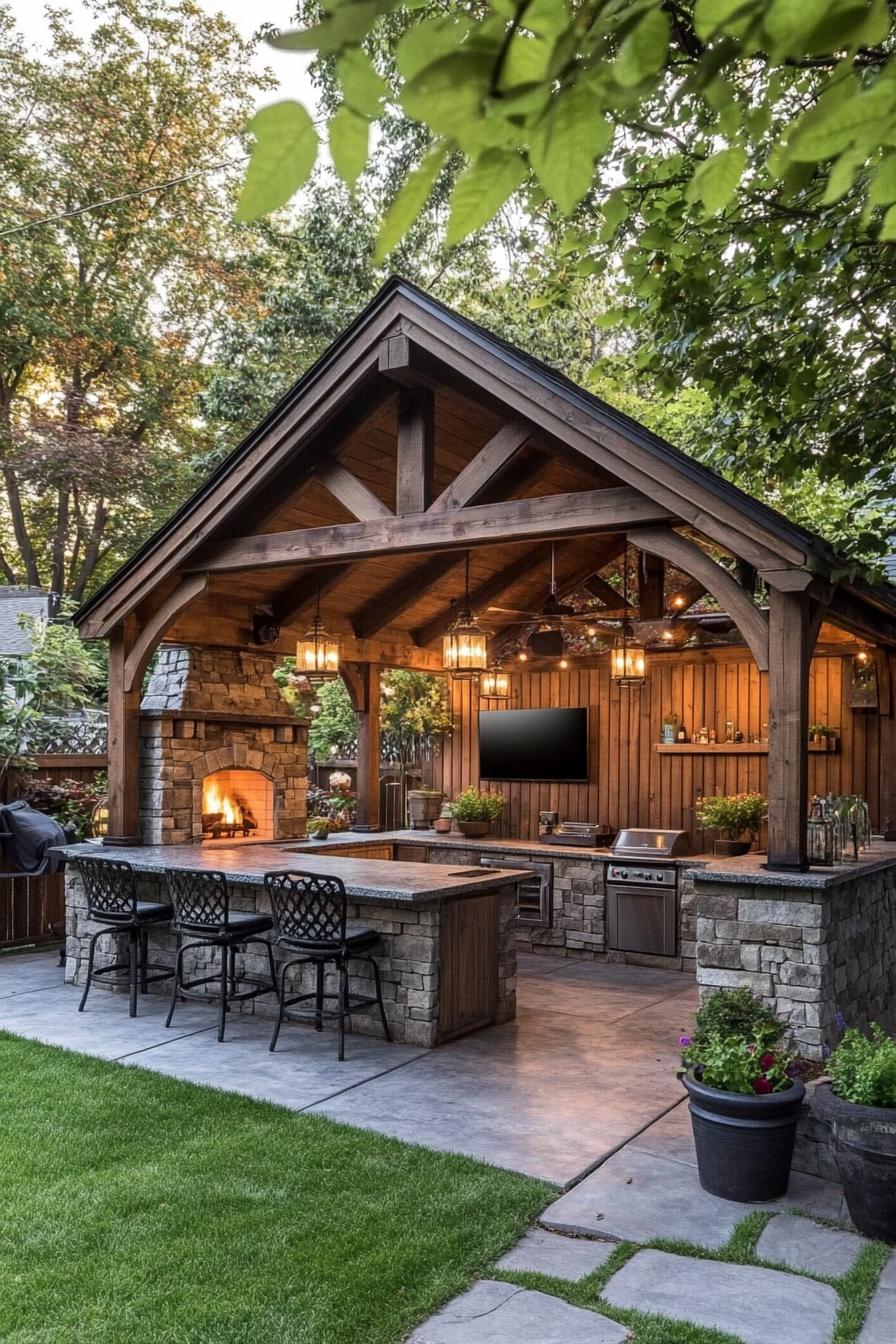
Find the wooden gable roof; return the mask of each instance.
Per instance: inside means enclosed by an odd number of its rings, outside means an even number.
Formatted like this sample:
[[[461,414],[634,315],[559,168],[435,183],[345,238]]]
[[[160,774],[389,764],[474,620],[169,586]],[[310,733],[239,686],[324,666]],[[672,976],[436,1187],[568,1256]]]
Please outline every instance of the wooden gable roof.
[[[409,628],[430,636],[465,538],[503,550],[478,577],[484,591],[519,560],[536,558],[538,537],[574,536],[586,567],[603,553],[600,537],[582,537],[571,509],[577,496],[610,499],[626,531],[625,504],[632,500],[631,526],[686,525],[757,570],[775,586],[800,590],[835,573],[841,563],[826,542],[792,523],[549,367],[454,312],[404,280],[393,278],[261,423],[172,517],[81,609],[75,618],[84,636],[106,636],[129,615],[152,608],[160,630],[179,602],[200,599],[203,568],[240,573],[244,597],[264,604],[275,590],[283,613],[305,609],[312,590],[341,581],[346,615],[357,620],[364,593],[346,582],[349,566],[362,558],[381,601],[389,602],[413,574],[403,555],[433,552],[428,573],[431,615],[422,604]],[[418,528],[394,516],[398,483],[396,427],[404,388],[427,387],[435,398],[440,443],[432,465],[434,495],[441,497]],[[530,501],[531,527],[501,530],[501,518],[489,505],[483,451],[516,427],[525,426],[529,458],[513,457],[506,442],[492,452],[514,471],[513,497]],[[896,628],[896,589],[855,584],[850,595],[861,606],[873,605]],[[451,492],[486,501],[453,517]],[[542,531],[552,496],[570,501]],[[283,593],[283,569],[296,573],[293,590]],[[388,556],[379,540],[391,531]]]

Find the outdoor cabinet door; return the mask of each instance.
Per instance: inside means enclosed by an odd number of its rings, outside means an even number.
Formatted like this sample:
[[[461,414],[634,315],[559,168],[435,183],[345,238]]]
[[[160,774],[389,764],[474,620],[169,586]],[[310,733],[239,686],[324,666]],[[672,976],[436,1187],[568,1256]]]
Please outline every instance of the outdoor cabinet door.
[[[440,1043],[492,1023],[495,1019],[498,987],[498,893],[492,892],[444,902],[440,909],[439,1031]]]

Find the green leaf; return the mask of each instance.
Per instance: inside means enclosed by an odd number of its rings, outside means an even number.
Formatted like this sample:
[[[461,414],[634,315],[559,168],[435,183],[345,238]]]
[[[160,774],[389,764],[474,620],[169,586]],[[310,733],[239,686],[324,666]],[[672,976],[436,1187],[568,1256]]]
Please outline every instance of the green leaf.
[[[707,41],[723,32],[739,38],[746,32],[755,16],[756,6],[755,0],[697,0],[694,11],[695,29],[701,40]]]
[[[485,52],[454,51],[425,66],[405,86],[401,96],[402,107],[411,118],[428,126],[436,134],[455,139],[463,146],[480,144],[483,104],[489,93],[493,66],[493,57]]]
[[[359,47],[353,47],[346,50],[336,61],[336,73],[345,101],[352,110],[369,119],[379,116],[381,102],[387,90],[385,82],[378,73],[366,53]]]
[[[625,87],[633,87],[662,68],[667,58],[670,32],[670,20],[664,10],[657,8],[648,12],[624,39],[613,67],[613,73],[617,83]]]
[[[864,151],[858,152],[851,152],[847,151],[840,155],[832,167],[822,201],[824,205],[833,204],[844,197],[852,186],[859,171],[865,162],[867,157]]]
[[[602,114],[599,103],[590,90],[580,84],[559,93],[537,124],[530,139],[529,158],[541,184],[564,214],[570,214],[592,186],[594,160],[608,149],[613,135],[613,126]]]
[[[869,204],[873,206],[888,205],[896,200],[896,154],[890,154],[883,159],[874,175],[868,194]]]
[[[325,54],[333,54],[348,46],[359,44],[378,18],[401,3],[408,8],[416,8],[416,4],[408,4],[403,0],[347,0],[347,3],[332,4],[331,12],[319,23],[305,29],[287,30],[276,34],[267,39],[269,45],[279,50],[318,50]]]
[[[343,103],[337,109],[330,121],[328,129],[330,151],[336,171],[349,188],[353,188],[366,164],[369,139],[369,120],[351,109],[347,104]]]
[[[703,163],[695,172],[687,188],[686,197],[691,203],[698,200],[702,202],[706,216],[717,214],[729,203],[736,191],[746,165],[746,153],[741,147],[731,147],[714,155]]]
[[[417,168],[411,172],[386,213],[380,227],[374,258],[375,262],[381,262],[402,239],[421,211],[429,196],[447,157],[448,145],[443,143],[432,147]]]
[[[452,246],[490,221],[508,198],[525,180],[527,169],[525,161],[518,153],[495,149],[486,151],[461,174],[453,190],[450,202],[450,216],[446,234],[446,245]]]
[[[441,57],[457,50],[473,26],[466,16],[425,18],[410,27],[398,44],[395,56],[396,66],[405,80],[411,80],[427,66],[432,64]]]
[[[799,162],[814,162],[835,157],[851,144],[871,150],[880,140],[896,109],[896,90],[879,82],[869,92],[856,94],[846,99],[826,95],[800,119],[790,137],[788,149],[789,158]]]
[[[317,157],[318,137],[308,111],[299,103],[288,100],[260,109],[246,126],[256,140],[236,210],[236,219],[243,222],[259,218],[285,204],[309,178]]]
[[[879,235],[880,241],[891,241],[896,242],[896,205],[891,205],[884,218]]]
[[[623,189],[617,189],[608,196],[600,205],[600,210],[603,217],[603,224],[599,233],[599,240],[606,243],[612,239],[619,225],[628,213],[628,206]]]

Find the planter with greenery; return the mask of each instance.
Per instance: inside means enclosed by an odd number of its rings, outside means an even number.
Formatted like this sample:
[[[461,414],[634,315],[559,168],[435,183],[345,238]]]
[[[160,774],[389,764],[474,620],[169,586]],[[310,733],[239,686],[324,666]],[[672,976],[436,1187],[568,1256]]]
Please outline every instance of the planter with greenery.
[[[484,792],[471,787],[458,794],[450,806],[451,815],[461,833],[469,837],[481,837],[489,834],[492,824],[500,818],[504,803],[503,794]]]
[[[808,731],[809,742],[817,746],[822,746],[828,751],[835,751],[839,731],[823,723],[811,724]]]
[[[307,824],[307,833],[310,838],[318,840],[324,840],[328,838],[331,830],[331,823],[327,818],[319,816],[309,817]]]
[[[430,829],[440,814],[444,795],[440,790],[430,789],[413,789],[408,791],[408,819],[412,829]]]
[[[896,1040],[875,1023],[867,1035],[855,1029],[847,1030],[828,1061],[829,1080],[823,1080],[816,1086],[811,1104],[818,1117],[830,1126],[838,1172],[844,1188],[850,1215],[858,1230],[868,1237],[896,1244]]]
[[[761,793],[739,793],[741,794],[704,797],[699,801],[696,811],[697,824],[703,829],[715,829],[721,834],[714,842],[714,853],[725,858],[746,854],[758,838],[767,807],[767,799]],[[748,840],[740,839],[745,832],[750,836]]]
[[[767,1202],[781,1197],[787,1191],[798,1117],[806,1093],[792,1056],[779,1046],[784,1024],[746,989],[716,991],[697,1012],[693,1037],[682,1036],[682,1079],[687,1090],[701,1186],[716,1197],[743,1202]]]

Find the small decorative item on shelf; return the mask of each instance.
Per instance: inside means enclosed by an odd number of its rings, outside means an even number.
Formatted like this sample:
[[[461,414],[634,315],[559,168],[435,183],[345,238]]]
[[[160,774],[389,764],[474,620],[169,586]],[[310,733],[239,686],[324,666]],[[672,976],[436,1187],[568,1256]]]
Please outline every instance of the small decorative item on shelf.
[[[675,742],[678,737],[678,732],[679,720],[677,715],[670,712],[665,715],[662,723],[661,734],[661,741],[665,744],[670,744]]]
[[[453,825],[453,820],[451,812],[451,805],[448,803],[443,803],[440,811],[440,815],[433,820],[432,827],[435,832],[442,834],[447,834],[451,832]]]
[[[825,1066],[831,1081],[819,1080],[810,1104],[817,1117],[829,1126],[833,1138],[835,1159],[852,1221],[863,1236],[896,1245],[896,1201],[893,1196],[896,1173],[896,1041],[880,1025],[872,1024],[867,1035],[855,1029],[846,1029],[845,1020],[838,1014],[835,1026],[844,1033]]]
[[[441,791],[430,789],[417,789],[407,791],[409,822],[412,829],[430,829],[432,822],[439,816],[444,795]]]
[[[715,728],[711,728],[709,732],[709,745],[716,745],[717,741],[717,734]]]
[[[735,857],[748,853],[758,836],[767,808],[766,798],[761,793],[742,793],[729,796],[722,795],[703,797],[698,800],[696,808],[697,823],[703,829],[715,829],[721,833],[714,843],[714,853],[721,857]],[[746,831],[750,838],[745,841],[740,838]]]
[[[810,726],[809,731],[809,740],[812,745],[823,747],[828,753],[836,750],[838,730],[823,723],[817,723]]]
[[[740,1202],[763,1203],[782,1197],[787,1191],[796,1130],[805,1093],[795,1060],[780,1044],[785,1024],[746,988],[717,990],[697,1012],[693,1035],[678,1038],[683,1051],[680,1075],[688,1093],[700,1185],[715,1197]]]
[[[725,722],[725,743],[733,743],[735,740],[735,727],[733,721],[729,720]]]
[[[481,837],[488,834],[493,823],[500,818],[504,803],[503,794],[484,792],[471,787],[458,794],[451,806],[451,815],[461,833],[469,837]]]
[[[688,740],[688,736],[684,724],[680,724],[677,733],[677,741],[680,743],[686,743]]]

